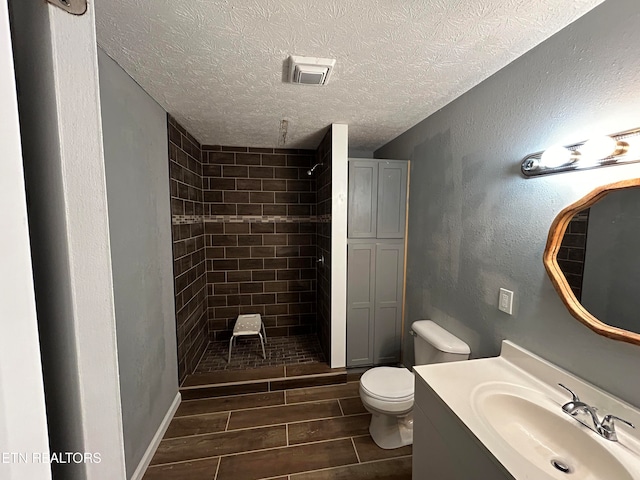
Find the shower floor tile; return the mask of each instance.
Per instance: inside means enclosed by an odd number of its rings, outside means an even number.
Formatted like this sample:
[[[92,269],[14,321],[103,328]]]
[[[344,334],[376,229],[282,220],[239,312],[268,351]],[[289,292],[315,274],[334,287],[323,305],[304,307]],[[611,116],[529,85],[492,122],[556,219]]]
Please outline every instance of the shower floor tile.
[[[261,367],[289,365],[317,363],[326,362],[318,339],[316,335],[298,335],[300,336],[278,337],[268,338],[265,347],[266,359],[263,359],[259,337],[238,337],[232,350],[231,363],[228,362],[228,355],[229,341],[210,342],[194,373],[204,373],[225,370],[243,370]]]

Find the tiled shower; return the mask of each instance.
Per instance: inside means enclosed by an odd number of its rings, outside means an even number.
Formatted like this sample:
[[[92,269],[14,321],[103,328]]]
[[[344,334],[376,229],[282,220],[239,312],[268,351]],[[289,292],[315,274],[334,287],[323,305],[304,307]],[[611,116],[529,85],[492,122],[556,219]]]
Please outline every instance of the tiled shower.
[[[178,352],[180,382],[195,369],[210,342],[229,340],[237,315],[245,313],[261,313],[268,338],[291,337],[318,333],[328,357],[327,328],[330,252],[330,205],[330,163],[325,140],[317,151],[311,150],[235,147],[202,145],[169,115],[169,153]],[[324,164],[311,175],[306,172],[317,162]],[[322,255],[325,263],[316,262]]]
[[[187,374],[193,371],[206,348],[209,341],[207,314],[207,287],[204,234],[201,147],[197,141],[169,115],[169,156],[174,274],[179,379],[181,383]]]

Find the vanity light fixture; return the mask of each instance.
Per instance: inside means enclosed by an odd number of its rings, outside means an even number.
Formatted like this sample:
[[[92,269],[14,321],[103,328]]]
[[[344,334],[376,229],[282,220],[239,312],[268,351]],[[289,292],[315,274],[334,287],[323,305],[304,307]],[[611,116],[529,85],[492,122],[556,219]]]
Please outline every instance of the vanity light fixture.
[[[529,177],[561,172],[590,169],[605,166],[627,164],[640,162],[640,129],[634,129],[607,136],[595,137],[586,141],[567,146],[554,146],[544,151],[531,154],[525,157],[521,164],[521,170],[524,176]]]

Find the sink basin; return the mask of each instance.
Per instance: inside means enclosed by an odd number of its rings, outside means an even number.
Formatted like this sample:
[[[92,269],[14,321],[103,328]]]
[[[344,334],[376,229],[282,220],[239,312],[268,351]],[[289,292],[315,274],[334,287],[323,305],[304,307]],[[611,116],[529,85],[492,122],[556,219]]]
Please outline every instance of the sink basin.
[[[558,383],[569,386],[585,402],[600,409],[599,416],[611,413],[640,426],[640,410],[618,399],[505,339],[499,357],[416,366],[414,422],[414,470],[436,471],[432,478],[467,480],[472,478],[532,480],[640,480],[640,428],[632,429],[620,422],[616,427],[619,442],[606,440],[562,411],[562,405],[572,398]],[[583,421],[591,418],[585,414],[580,414]],[[424,478],[415,473],[413,478]]]
[[[472,396],[473,410],[490,431],[503,442],[505,447],[510,449],[552,478],[571,480],[593,480],[602,479],[633,480],[626,468],[608,450],[606,441],[562,412],[559,405],[541,392],[511,384],[492,383],[479,386]]]

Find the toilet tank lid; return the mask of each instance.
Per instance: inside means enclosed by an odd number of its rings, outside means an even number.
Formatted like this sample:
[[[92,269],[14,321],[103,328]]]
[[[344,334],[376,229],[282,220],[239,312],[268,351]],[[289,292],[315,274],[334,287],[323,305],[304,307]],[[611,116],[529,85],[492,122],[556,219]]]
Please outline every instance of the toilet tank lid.
[[[432,321],[428,320],[421,320],[413,323],[411,328],[416,334],[442,352],[465,355],[470,354],[470,347],[463,341],[438,325]]]

